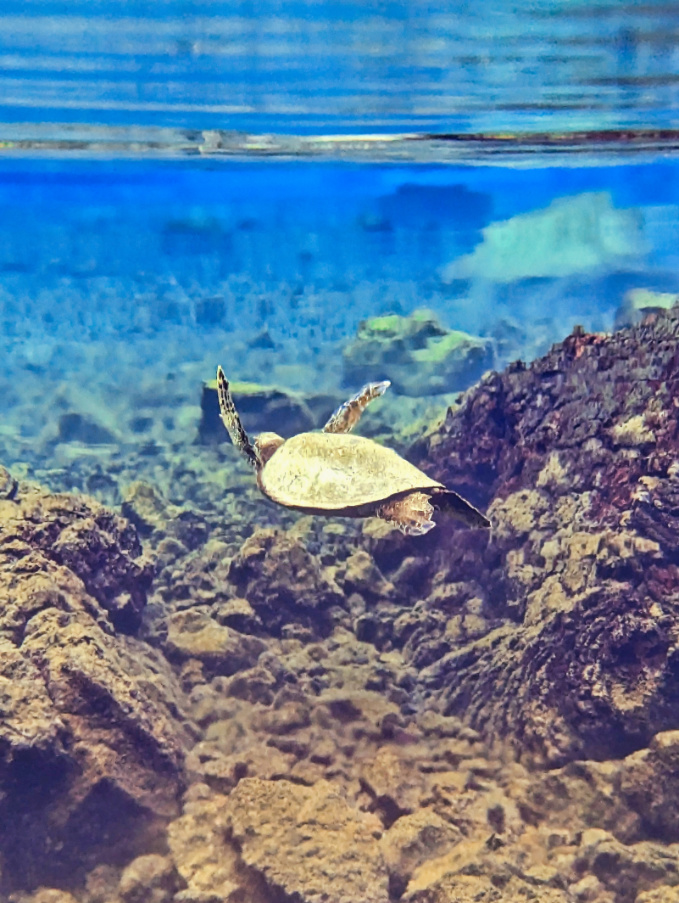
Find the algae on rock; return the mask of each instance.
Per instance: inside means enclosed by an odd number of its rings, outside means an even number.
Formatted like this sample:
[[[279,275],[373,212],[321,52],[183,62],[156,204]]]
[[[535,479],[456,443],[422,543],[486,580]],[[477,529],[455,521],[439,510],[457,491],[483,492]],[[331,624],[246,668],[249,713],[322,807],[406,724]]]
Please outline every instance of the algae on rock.
[[[358,385],[376,380],[389,379],[397,393],[413,396],[433,395],[460,391],[475,382],[492,363],[492,347],[489,340],[446,329],[438,321],[431,311],[417,310],[409,316],[389,315],[367,319],[360,324],[356,338],[343,349],[344,379],[347,384]]]

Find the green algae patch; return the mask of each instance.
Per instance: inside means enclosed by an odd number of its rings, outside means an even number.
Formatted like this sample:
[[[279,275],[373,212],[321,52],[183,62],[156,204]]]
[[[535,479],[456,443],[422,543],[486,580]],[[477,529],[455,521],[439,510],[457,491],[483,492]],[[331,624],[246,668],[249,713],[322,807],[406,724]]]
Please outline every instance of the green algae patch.
[[[343,355],[345,382],[354,385],[382,379],[389,379],[397,393],[415,397],[456,392],[468,388],[492,365],[492,347],[489,340],[445,328],[430,309],[418,309],[408,316],[393,314],[367,319],[360,324],[356,339],[344,348]]]
[[[229,384],[231,389],[234,394],[251,396],[264,394],[276,391],[278,391],[273,387],[253,382],[243,381],[231,381],[230,379]],[[217,380],[213,379],[205,381],[204,385],[206,389],[217,392]]]
[[[415,360],[421,362],[441,363],[446,361],[452,353],[458,352],[466,345],[472,345],[485,344],[476,338],[459,331],[454,331],[441,337],[431,339],[424,348],[414,351],[412,355]]]
[[[360,327],[359,334],[381,336],[390,336],[398,335],[401,328],[403,318],[398,315],[388,315],[369,319],[363,322]]]

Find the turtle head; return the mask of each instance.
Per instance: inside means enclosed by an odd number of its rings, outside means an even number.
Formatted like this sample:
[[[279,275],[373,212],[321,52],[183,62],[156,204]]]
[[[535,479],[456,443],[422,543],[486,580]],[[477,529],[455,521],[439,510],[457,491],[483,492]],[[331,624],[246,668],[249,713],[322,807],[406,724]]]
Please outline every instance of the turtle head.
[[[264,466],[274,453],[285,441],[280,435],[272,432],[264,432],[257,436],[254,444],[257,456],[260,462],[260,466]]]

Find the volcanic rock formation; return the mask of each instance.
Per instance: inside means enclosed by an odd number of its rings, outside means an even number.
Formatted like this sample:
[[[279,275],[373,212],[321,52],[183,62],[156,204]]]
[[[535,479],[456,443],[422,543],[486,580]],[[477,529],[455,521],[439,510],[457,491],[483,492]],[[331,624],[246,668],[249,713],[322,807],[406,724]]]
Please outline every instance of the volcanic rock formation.
[[[415,456],[430,462],[431,474],[489,508],[494,530],[483,550],[472,534],[464,538],[439,530],[428,574],[432,587],[447,587],[440,599],[429,597],[426,643],[412,643],[406,656],[418,667],[427,690],[438,694],[445,712],[463,716],[487,737],[510,737],[521,757],[556,766],[577,757],[604,759],[624,755],[647,745],[654,733],[676,727],[679,686],[677,531],[679,524],[679,389],[678,316],[674,314],[609,337],[576,333],[528,368],[518,364],[490,377],[465,396],[458,410],[450,412],[444,425],[418,444]],[[485,624],[466,634],[468,598],[473,585],[473,609]],[[458,599],[445,598],[451,585],[464,584]]]
[[[0,468],[0,595],[4,601],[0,615],[0,842],[2,885],[6,890],[44,880],[69,881],[102,860],[125,861],[139,844],[159,844],[162,827],[175,811],[183,782],[182,758],[192,736],[182,712],[182,693],[164,657],[132,636],[139,625],[152,573],[133,529],[125,521],[90,500],[49,494],[15,482]]]
[[[0,585],[5,587],[0,741],[2,882],[13,903],[397,903],[504,902],[659,903],[676,899],[679,882],[679,569],[676,538],[679,514],[679,311],[611,336],[575,333],[541,360],[489,375],[410,448],[409,458],[489,511],[493,530],[469,532],[444,519],[425,537],[406,537],[383,523],[291,518],[282,525],[214,522],[218,503],[166,501],[145,482],[127,491],[125,509],[157,561],[154,583],[132,525],[89,500],[43,493],[0,474]]]

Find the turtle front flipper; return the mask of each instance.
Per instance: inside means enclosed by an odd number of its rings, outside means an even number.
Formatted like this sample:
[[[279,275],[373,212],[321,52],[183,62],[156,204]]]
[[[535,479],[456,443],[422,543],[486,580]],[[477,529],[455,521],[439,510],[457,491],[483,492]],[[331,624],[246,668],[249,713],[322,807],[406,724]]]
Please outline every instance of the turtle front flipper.
[[[341,405],[333,414],[325,425],[323,431],[327,433],[349,433],[360,419],[364,410],[370,402],[384,394],[384,393],[391,384],[389,380],[380,382],[370,383],[365,386],[355,395]]]
[[[253,467],[259,468],[260,462],[255,449],[245,431],[233,401],[230,390],[228,381],[220,365],[217,369],[217,385],[221,419],[230,436],[232,442]]]

